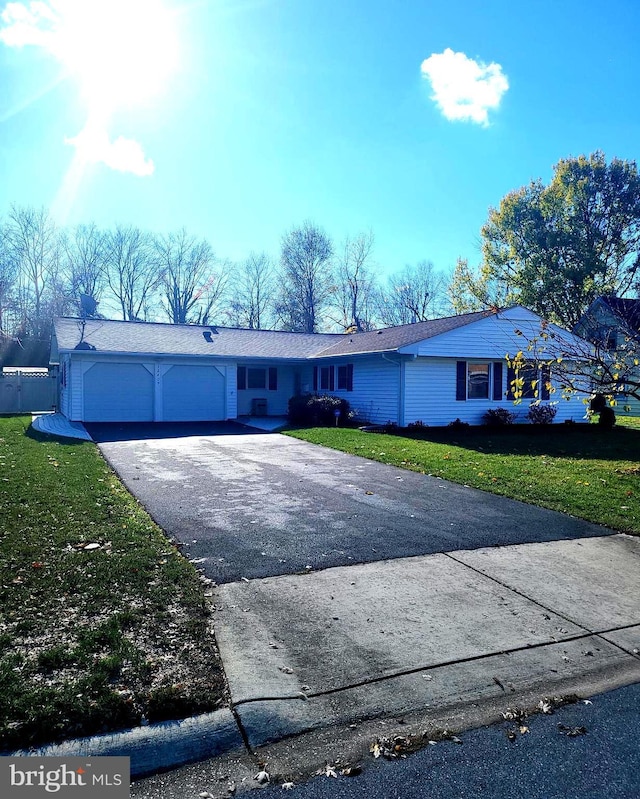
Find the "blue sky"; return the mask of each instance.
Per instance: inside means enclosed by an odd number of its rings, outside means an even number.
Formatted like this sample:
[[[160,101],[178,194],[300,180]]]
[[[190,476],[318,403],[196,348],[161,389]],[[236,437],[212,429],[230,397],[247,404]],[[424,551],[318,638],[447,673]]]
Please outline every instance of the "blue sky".
[[[480,227],[505,193],[538,177],[548,180],[557,159],[601,149],[609,157],[637,160],[640,138],[640,4],[635,0],[521,0],[368,0],[46,0],[44,4],[0,1],[0,215],[12,203],[49,206],[61,223],[131,224],[163,233],[183,227],[209,239],[220,258],[241,259],[253,250],[278,254],[281,234],[308,218],[322,226],[336,241],[370,228],[376,236],[376,257],[382,274],[428,258],[442,271],[452,268],[458,255],[478,263]]]

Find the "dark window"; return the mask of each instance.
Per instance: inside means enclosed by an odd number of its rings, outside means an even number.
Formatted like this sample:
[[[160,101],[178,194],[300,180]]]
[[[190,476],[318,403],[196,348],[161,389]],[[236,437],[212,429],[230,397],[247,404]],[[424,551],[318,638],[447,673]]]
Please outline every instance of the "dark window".
[[[239,366],[237,369],[237,390],[245,390],[247,386],[247,369],[243,366]]]
[[[519,371],[518,378],[523,381],[521,399],[539,399],[539,372],[537,367],[533,364],[525,364]]]
[[[268,387],[271,392],[277,390],[277,367],[270,367],[268,371]]]
[[[247,389],[266,389],[266,370],[263,368],[247,368]]]
[[[548,400],[550,396],[550,370],[548,365],[543,365],[540,369],[535,363],[530,363],[522,365],[517,371],[509,366],[507,378],[507,398],[511,400],[516,399],[516,393],[520,391],[519,398],[524,399],[539,400],[537,399]]]
[[[338,366],[337,373],[337,390],[353,391],[353,364],[344,365]]]
[[[327,391],[334,391],[334,366],[328,366],[326,367],[320,367],[320,390]]]

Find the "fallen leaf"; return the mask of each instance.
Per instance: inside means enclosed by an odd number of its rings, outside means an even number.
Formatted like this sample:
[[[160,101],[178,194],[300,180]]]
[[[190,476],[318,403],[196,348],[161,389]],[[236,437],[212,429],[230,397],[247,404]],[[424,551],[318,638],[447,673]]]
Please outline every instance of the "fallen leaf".
[[[341,776],[352,777],[357,776],[362,773],[362,767],[360,764],[356,764],[356,765],[343,768],[340,772]]]
[[[293,789],[295,783],[291,782],[284,782],[280,787],[284,790],[289,790]]]
[[[287,674],[293,674],[294,672],[292,668],[285,666],[283,667],[279,667],[279,670],[284,673]]]
[[[563,724],[558,724],[557,727],[560,732],[568,737],[575,737],[586,734],[587,730],[585,726],[578,726],[570,727]]]
[[[253,779],[257,781],[259,784],[263,784],[268,783],[270,779],[269,775],[266,770],[263,769],[255,775]]]
[[[541,712],[545,714],[553,714],[553,708],[551,704],[545,698],[538,703],[538,707]]]

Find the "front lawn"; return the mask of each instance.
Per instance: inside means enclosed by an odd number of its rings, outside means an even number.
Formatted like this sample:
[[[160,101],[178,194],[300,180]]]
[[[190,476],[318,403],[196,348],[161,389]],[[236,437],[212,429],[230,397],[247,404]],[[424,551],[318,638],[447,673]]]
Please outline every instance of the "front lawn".
[[[427,428],[417,431],[402,431],[397,435],[369,433],[354,429],[317,428],[287,431],[293,437],[393,465],[431,475],[569,514],[625,532],[640,534],[640,418],[621,418],[613,431],[604,431],[593,425],[537,427],[532,425],[493,429],[480,427],[459,431],[448,428]]]
[[[29,430],[29,417],[0,418],[0,750],[18,748],[212,710],[223,701],[223,679],[201,580],[196,572],[116,478],[92,443],[55,441]]]

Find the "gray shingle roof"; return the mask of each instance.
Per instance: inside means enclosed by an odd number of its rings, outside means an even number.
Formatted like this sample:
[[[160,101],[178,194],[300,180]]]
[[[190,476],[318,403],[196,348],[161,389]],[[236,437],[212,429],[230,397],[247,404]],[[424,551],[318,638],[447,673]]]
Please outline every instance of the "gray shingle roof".
[[[468,314],[389,328],[378,331],[353,334],[313,334],[205,326],[106,320],[86,320],[84,326],[81,319],[64,317],[54,319],[54,330],[59,351],[78,349],[94,350],[100,352],[190,355],[241,358],[300,359],[333,357],[374,352],[388,352],[449,331],[490,315],[492,311],[482,311]]]
[[[384,352],[393,351],[466,325],[483,318],[493,315],[495,311],[486,310],[454,316],[442,318],[352,335],[341,334],[336,341],[317,353],[315,357],[331,357],[340,355],[359,354],[370,352]]]
[[[629,299],[608,295],[600,298],[623,322],[632,331],[640,332],[640,299]]]

